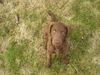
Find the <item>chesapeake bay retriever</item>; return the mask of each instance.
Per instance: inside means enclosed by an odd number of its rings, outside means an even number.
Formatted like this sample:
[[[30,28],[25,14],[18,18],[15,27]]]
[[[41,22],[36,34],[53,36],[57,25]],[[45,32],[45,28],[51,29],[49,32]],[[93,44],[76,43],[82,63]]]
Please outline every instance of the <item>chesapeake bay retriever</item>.
[[[55,54],[58,53],[61,57],[61,61],[62,59],[63,63],[68,64],[68,46],[67,39],[68,29],[66,25],[60,22],[52,22],[45,28],[45,32],[44,35],[46,44],[47,54],[47,63],[49,68],[52,64],[52,56],[55,52]]]

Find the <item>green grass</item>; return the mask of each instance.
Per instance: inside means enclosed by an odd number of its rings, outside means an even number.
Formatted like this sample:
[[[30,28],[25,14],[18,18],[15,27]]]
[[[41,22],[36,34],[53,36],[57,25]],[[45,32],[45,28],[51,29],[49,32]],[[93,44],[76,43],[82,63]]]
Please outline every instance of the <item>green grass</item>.
[[[5,75],[100,75],[100,1],[98,0],[69,0],[67,3],[67,0],[63,0],[59,1],[60,0],[53,1],[55,0],[4,0],[4,5],[0,4],[0,74]],[[69,34],[70,49],[70,53],[69,55],[70,59],[70,63],[67,65],[65,65],[60,62],[59,58],[56,57],[51,68],[47,68],[46,65],[46,51],[44,47],[43,34],[43,29],[47,24],[50,18],[47,13],[47,10],[52,10],[57,16],[59,20],[67,25],[72,25],[76,26]],[[19,14],[19,22],[17,25],[16,20],[16,14]]]

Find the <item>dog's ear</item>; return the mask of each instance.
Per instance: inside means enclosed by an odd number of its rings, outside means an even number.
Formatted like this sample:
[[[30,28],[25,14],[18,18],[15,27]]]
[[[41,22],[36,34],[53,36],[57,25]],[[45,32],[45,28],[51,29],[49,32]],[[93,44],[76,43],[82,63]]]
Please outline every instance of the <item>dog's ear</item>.
[[[66,33],[66,37],[68,35],[69,31],[68,27],[66,26],[65,25]]]
[[[52,23],[54,22],[50,23],[48,31],[49,31],[49,35],[51,35],[51,31],[54,24]]]

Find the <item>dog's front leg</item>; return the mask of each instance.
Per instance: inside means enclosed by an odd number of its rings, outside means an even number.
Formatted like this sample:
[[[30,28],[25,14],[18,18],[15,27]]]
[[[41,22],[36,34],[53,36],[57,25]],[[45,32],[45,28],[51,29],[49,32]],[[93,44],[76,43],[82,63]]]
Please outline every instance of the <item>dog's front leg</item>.
[[[54,50],[53,45],[52,47],[51,42],[48,42],[47,47],[47,66],[50,67],[51,67],[52,63],[53,56]]]
[[[52,53],[49,53],[48,51],[47,56],[47,67],[51,67],[52,63]]]

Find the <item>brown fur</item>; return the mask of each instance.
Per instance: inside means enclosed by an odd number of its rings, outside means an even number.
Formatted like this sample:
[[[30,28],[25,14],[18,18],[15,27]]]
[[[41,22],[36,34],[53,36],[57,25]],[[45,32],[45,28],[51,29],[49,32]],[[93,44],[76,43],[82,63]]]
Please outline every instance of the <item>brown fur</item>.
[[[51,22],[45,29],[44,34],[46,46],[47,52],[47,63],[49,68],[52,64],[52,57],[53,53],[56,53],[54,54],[59,53],[59,55],[60,55],[63,62],[63,63],[68,64],[68,45],[67,41],[68,27],[62,23],[60,22]]]

